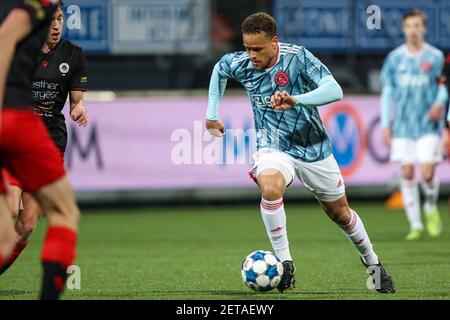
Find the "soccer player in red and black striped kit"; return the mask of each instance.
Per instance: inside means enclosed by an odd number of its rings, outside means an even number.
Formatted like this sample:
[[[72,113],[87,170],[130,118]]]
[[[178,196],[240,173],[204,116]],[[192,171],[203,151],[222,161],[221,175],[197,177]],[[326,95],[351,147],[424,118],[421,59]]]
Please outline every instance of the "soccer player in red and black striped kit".
[[[32,90],[33,106],[36,113],[42,117],[52,139],[55,143],[63,158],[67,142],[67,130],[64,116],[62,113],[68,94],[70,98],[70,117],[81,126],[86,126],[88,122],[84,100],[84,93],[87,88],[87,69],[85,56],[81,48],[61,38],[64,20],[63,15],[63,5],[61,1],[53,15],[47,39],[42,49],[38,59],[39,64],[32,82]],[[23,187],[18,180],[5,170],[5,174],[9,184],[8,191],[8,199],[14,215],[18,215],[15,226],[16,231],[18,235],[18,239],[12,254],[0,269],[0,274],[4,273],[14,262],[28,243],[28,239],[35,228],[42,211],[37,203],[29,193],[23,193]],[[19,208],[21,198],[23,205],[23,209]]]
[[[27,192],[31,193],[45,213],[48,220],[48,228],[44,242],[41,257],[44,272],[40,298],[45,300],[50,299],[58,299],[64,288],[67,267],[74,263],[80,213],[67,177],[59,151],[51,139],[41,117],[35,114],[32,108],[31,86],[34,73],[37,67],[37,58],[47,36],[51,20],[58,4],[58,0],[0,0],[0,99],[1,114],[0,147],[0,167],[6,169],[16,177]],[[10,210],[6,204],[6,191],[4,181],[0,181],[0,264],[4,263],[12,251],[15,239]]]

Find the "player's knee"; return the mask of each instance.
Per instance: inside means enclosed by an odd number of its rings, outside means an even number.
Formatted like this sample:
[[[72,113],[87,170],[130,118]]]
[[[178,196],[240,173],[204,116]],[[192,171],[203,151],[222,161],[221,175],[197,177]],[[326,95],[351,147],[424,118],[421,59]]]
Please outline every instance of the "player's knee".
[[[270,201],[274,201],[279,199],[283,197],[284,189],[281,185],[273,184],[268,184],[270,183],[261,185],[261,194],[263,199]]]
[[[76,204],[75,196],[66,177],[64,177],[59,180],[49,185],[42,188],[35,193],[36,198],[39,202],[40,206],[47,215],[52,216],[54,215],[75,221],[78,221],[80,213]]]
[[[80,213],[77,205],[74,199],[60,199],[63,200],[59,203],[56,203],[56,208],[57,208],[54,212],[60,216],[64,217],[66,219],[72,223],[78,225],[78,224],[80,217]]]
[[[402,175],[404,179],[409,180],[413,180],[414,178],[414,171],[412,170],[403,170]]]
[[[81,214],[72,191],[70,190],[72,196],[66,199],[64,206],[65,210],[63,213],[69,223],[69,225],[76,229],[78,227]]]
[[[73,221],[73,225],[77,227],[78,227],[81,216],[78,206],[74,202],[74,207],[71,213],[71,220]]]
[[[425,182],[430,183],[433,181],[434,175],[432,170],[424,170],[422,173],[422,177]]]
[[[325,210],[329,217],[336,223],[340,225],[345,225],[349,224],[351,219],[351,215],[350,208],[347,206],[340,206],[334,205],[336,206],[331,206],[325,207]]]
[[[270,174],[266,175],[262,174],[258,178],[258,184],[259,184],[262,197],[266,200],[271,201],[277,200],[283,197],[286,188],[284,178],[281,174]]]

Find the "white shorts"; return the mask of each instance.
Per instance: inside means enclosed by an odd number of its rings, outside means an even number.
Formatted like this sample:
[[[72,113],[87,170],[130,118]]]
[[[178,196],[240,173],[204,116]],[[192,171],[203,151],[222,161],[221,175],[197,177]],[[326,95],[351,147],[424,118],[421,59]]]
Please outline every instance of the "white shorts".
[[[418,163],[437,163],[441,162],[443,157],[442,152],[442,148],[440,136],[432,134],[428,134],[418,139],[400,138],[393,138],[391,146],[391,155],[390,157],[391,161],[399,162],[403,165],[408,165]]]
[[[331,155],[325,159],[315,162],[309,163],[298,160],[285,153],[275,149],[264,148],[256,152],[253,157],[255,164],[249,172],[250,176],[255,180],[260,175],[263,170],[270,169],[274,169],[281,172],[285,179],[286,187],[291,184],[295,175],[299,178],[307,189],[311,191],[318,200],[325,202],[333,202],[345,195],[345,187],[343,177],[336,161],[333,155]]]

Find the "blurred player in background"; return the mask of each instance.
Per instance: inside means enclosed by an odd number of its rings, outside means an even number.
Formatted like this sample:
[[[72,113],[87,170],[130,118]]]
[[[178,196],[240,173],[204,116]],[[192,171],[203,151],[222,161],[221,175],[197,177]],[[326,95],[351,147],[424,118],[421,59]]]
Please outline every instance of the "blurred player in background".
[[[84,95],[87,85],[87,74],[86,59],[81,48],[68,41],[61,39],[61,35],[64,21],[63,16],[63,4],[60,2],[53,16],[47,39],[38,58],[39,63],[32,84],[33,105],[35,112],[42,117],[52,139],[60,151],[61,158],[63,158],[67,142],[67,132],[64,115],[62,113],[68,94],[70,97],[70,117],[81,126],[86,126],[88,122],[84,100]],[[17,179],[6,171],[5,172],[9,184],[8,191],[8,196],[14,215],[18,215],[15,227],[18,237],[15,247],[11,256],[0,269],[0,274],[4,273],[14,262],[27,244],[29,238],[37,223],[42,211],[39,206],[29,193],[23,193],[23,187]],[[19,206],[22,197],[23,211]]]
[[[227,54],[215,65],[210,82],[206,127],[213,135],[220,136],[225,132],[223,124],[219,119],[218,108],[226,86],[227,79],[234,79],[240,82],[246,89],[253,108],[257,140],[257,151],[254,156],[255,165],[249,173],[259,186],[262,197],[260,207],[262,217],[273,248],[283,264],[284,272],[278,287],[280,293],[295,286],[295,270],[290,251],[286,228],[286,216],[282,197],[296,175],[315,196],[326,213],[337,224],[359,253],[362,261],[374,278],[379,274],[377,290],[382,293],[395,293],[392,277],[386,272],[373,248],[362,221],[356,212],[349,207],[346,197],[343,179],[339,168],[332,154],[330,139],[322,124],[317,107],[343,98],[342,89],[325,66],[304,47],[278,42],[276,21],[269,15],[264,13],[257,13],[246,18],[242,25],[244,51]]]
[[[424,227],[421,220],[421,214],[419,188],[415,175],[415,164],[419,162],[423,180],[422,185],[425,196],[424,210],[427,224],[427,230],[431,237],[439,236],[443,230],[437,206],[439,190],[439,181],[435,174],[435,167],[442,160],[441,143],[441,135],[444,123],[445,107],[448,94],[442,76],[444,60],[443,53],[424,41],[426,30],[426,19],[422,12],[415,10],[411,10],[404,15],[402,25],[406,43],[392,51],[385,60],[381,76],[382,85],[381,106],[381,121],[385,142],[391,145],[391,161],[400,162],[402,169],[401,191],[408,220],[410,224],[410,232],[406,235],[406,240],[415,240],[422,237]],[[391,106],[394,102],[395,106],[393,119],[391,122]]]
[[[448,99],[447,104],[447,115],[446,128],[444,131],[444,147],[447,153],[448,160],[450,163],[450,99]],[[450,92],[450,53],[448,53],[445,62],[444,72],[444,76],[447,87],[447,90],[449,94]],[[448,199],[448,203],[449,215],[450,213],[450,196]]]
[[[68,266],[74,262],[80,213],[66,175],[62,159],[41,118],[32,111],[31,87],[39,53],[47,37],[52,18],[57,6],[58,0],[1,0],[0,8],[0,106],[3,107],[1,116],[0,149],[1,169],[5,168],[18,179],[24,190],[32,194],[46,214],[48,221],[48,227],[41,255],[43,270],[43,280],[40,299],[58,299],[64,288]],[[0,181],[0,191],[1,229],[12,228],[10,209],[5,208],[6,189],[4,181]],[[0,239],[0,264],[4,263],[9,255],[5,247],[11,243],[11,238],[1,234]],[[9,222],[3,221],[6,212],[9,216]],[[15,240],[13,236],[12,246]]]

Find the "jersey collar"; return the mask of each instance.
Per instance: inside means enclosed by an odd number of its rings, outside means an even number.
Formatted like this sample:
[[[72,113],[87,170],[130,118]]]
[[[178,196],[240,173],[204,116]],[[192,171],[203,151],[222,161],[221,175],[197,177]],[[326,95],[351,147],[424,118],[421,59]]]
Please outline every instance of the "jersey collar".
[[[420,51],[416,53],[413,53],[408,50],[408,48],[406,44],[403,45],[403,49],[407,56],[415,58],[420,56],[424,53],[426,48],[427,48],[428,44],[425,42],[424,42],[422,47]]]
[[[60,45],[63,40],[64,39],[60,39],[60,40],[53,49],[52,49],[48,52],[46,53],[41,50],[41,54],[45,55],[49,55],[53,53]]]

